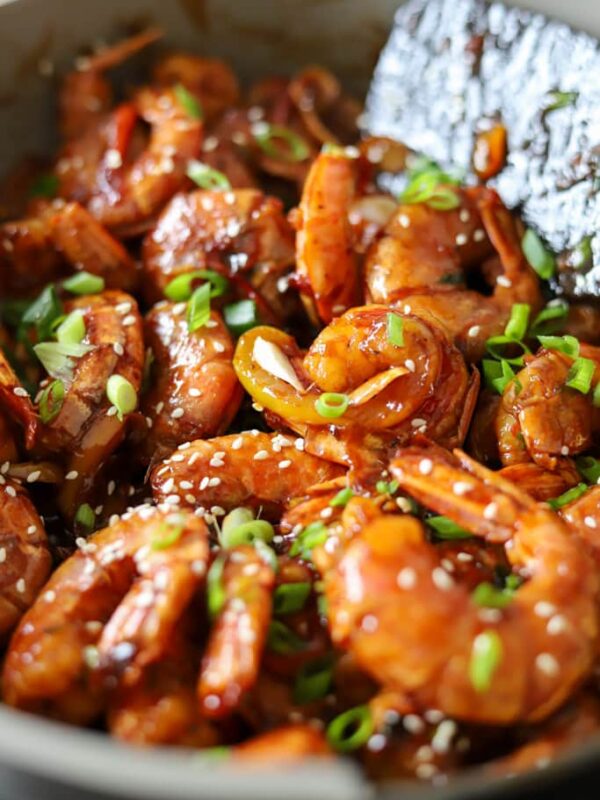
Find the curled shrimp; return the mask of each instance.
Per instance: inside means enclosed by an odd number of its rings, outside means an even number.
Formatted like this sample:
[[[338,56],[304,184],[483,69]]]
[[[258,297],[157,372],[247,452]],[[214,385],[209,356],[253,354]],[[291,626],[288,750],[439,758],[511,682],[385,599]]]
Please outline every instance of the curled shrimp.
[[[402,344],[393,344],[388,333],[390,313],[386,306],[373,305],[354,308],[332,322],[317,337],[304,357],[291,336],[272,328],[258,327],[241,336],[236,350],[234,365],[240,381],[255,401],[294,429],[304,433],[307,427],[361,428],[373,432],[392,432],[396,438],[406,440],[419,430],[426,430],[431,438],[450,443],[462,440],[475,400],[477,378],[470,378],[462,356],[447,340],[443,332],[419,317],[397,315],[397,325],[402,327]],[[321,415],[315,405],[322,393],[344,393],[348,401],[347,411],[333,419]],[[286,377],[281,378],[277,361],[287,362]],[[259,355],[268,343],[271,365]]]
[[[593,433],[599,428],[600,417],[592,402],[591,395],[586,395],[565,385],[574,359],[559,351],[542,349],[534,357],[526,358],[525,366],[508,385],[504,391],[496,419],[496,430],[500,457],[505,466],[532,461],[545,469],[554,470],[569,463],[569,456],[582,452],[591,446]],[[581,348],[581,354],[599,364],[600,360],[600,351],[584,344]],[[593,380],[594,386],[600,378],[600,370],[597,365]]]
[[[165,302],[156,305],[145,318],[146,345],[150,347],[153,354],[151,388],[144,398],[142,408],[149,430],[144,438],[143,447],[148,459],[164,457],[179,445],[197,438],[208,438],[224,432],[237,412],[243,393],[232,366],[233,348],[231,337],[220,315],[213,310],[206,325],[190,333],[185,317],[185,308]]]
[[[137,394],[140,390],[144,357],[141,320],[135,300],[127,294],[116,291],[107,291],[98,295],[84,296],[71,301],[64,306],[67,312],[81,312],[85,328],[85,336],[80,345],[82,353],[76,360],[65,358],[65,368],[54,376],[63,383],[64,397],[53,419],[40,425],[36,446],[42,452],[58,453],[65,464],[65,479],[58,496],[58,505],[64,515],[71,520],[84,498],[92,489],[99,472],[124,437],[126,420],[107,397],[107,384],[112,375],[119,375],[126,380]]]
[[[25,489],[16,482],[2,477],[0,484],[0,553],[1,557],[0,582],[0,639],[5,640],[23,614],[33,603],[50,572],[51,560],[46,534],[43,523]]]
[[[25,432],[25,442],[27,447],[32,447],[37,434],[39,422],[35,408],[27,390],[23,388],[20,381],[11,366],[2,349],[0,349],[0,404],[5,412],[22,426]]]
[[[424,708],[436,708],[456,719],[506,725],[518,721],[541,720],[559,707],[592,669],[598,630],[596,605],[597,579],[594,570],[567,527],[547,506],[537,504],[526,494],[457,451],[457,461],[435,448],[415,447],[400,451],[391,464],[391,474],[415,499],[488,541],[504,543],[509,562],[529,578],[506,608],[484,613],[441,564],[433,545],[427,543],[421,523],[410,517],[379,516],[364,528],[346,544],[336,568],[323,574],[333,640],[350,648],[362,666],[386,688],[411,694]],[[494,662],[481,683],[472,677],[474,659],[488,641],[496,643]]]
[[[4,700],[11,705],[81,724],[92,721],[105,706],[106,685],[134,684],[143,669],[163,657],[174,630],[206,571],[208,556],[208,532],[204,523],[197,517],[168,508],[158,509],[146,506],[129,513],[119,522],[89,538],[86,544],[56,570],[33,605],[22,619],[11,640],[3,671]]]
[[[313,484],[324,482],[341,475],[343,471],[341,467],[311,455],[303,451],[304,441],[277,434],[267,434],[254,431],[184,444],[168,459],[154,468],[151,474],[151,484],[155,500],[203,507],[207,512],[216,508],[218,513],[244,506],[262,510],[270,518],[276,516],[287,501]]]
[[[135,262],[123,245],[110,235],[86,209],[74,202],[68,203],[58,200],[41,209],[37,215],[24,219],[6,223],[0,227],[0,291],[5,296],[17,296],[28,295],[70,272],[83,270],[103,278],[108,288],[117,288],[130,291],[137,287],[138,272]]]
[[[145,238],[143,252],[143,268],[146,279],[146,295],[153,300],[161,298],[167,284],[179,275],[211,266],[232,275],[247,272],[257,265],[269,265],[280,275],[288,270],[293,262],[293,233],[285,218],[281,202],[252,188],[233,191],[199,191],[177,195],[165,209],[154,228]]]
[[[265,563],[256,549],[250,546],[240,546],[228,552],[223,558],[220,584],[224,600],[212,627],[203,658],[197,690],[203,714],[210,718],[220,718],[229,714],[237,708],[243,696],[256,682],[271,615],[271,593],[275,578],[272,567]]]

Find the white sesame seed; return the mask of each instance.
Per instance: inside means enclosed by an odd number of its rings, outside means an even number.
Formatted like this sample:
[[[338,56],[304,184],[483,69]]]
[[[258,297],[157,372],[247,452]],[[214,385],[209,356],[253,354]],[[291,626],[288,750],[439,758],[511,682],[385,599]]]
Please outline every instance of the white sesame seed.
[[[418,716],[414,714],[408,714],[403,717],[402,724],[406,731],[412,734],[417,734],[422,733],[425,729],[425,724],[422,719]]]
[[[201,392],[198,388],[191,387],[188,393],[191,397],[195,397],[196,398],[201,396]]]
[[[224,353],[226,348],[225,347],[221,342],[217,341],[213,342],[213,347],[216,353]]]
[[[551,635],[557,635],[565,631],[568,627],[568,620],[562,615],[556,614],[548,621],[547,626],[547,632]]]
[[[498,285],[503,286],[501,287],[509,288],[512,286],[512,282],[508,277],[504,275],[499,275],[501,276],[498,276],[496,281]]]
[[[173,494],[169,495],[165,498],[165,503],[173,505],[177,505],[181,503],[181,498],[178,496],[180,495]]]
[[[70,470],[65,476],[65,480],[75,480],[79,475],[79,474],[77,470]]]
[[[556,608],[553,604],[546,601],[538,601],[534,607],[534,613],[538,616],[542,618],[549,618],[553,616],[556,612]]]
[[[457,496],[461,496],[472,490],[473,488],[472,484],[462,481],[458,481],[453,484],[453,491]]]
[[[399,223],[402,227],[406,228],[410,227],[410,219],[408,215],[404,214],[400,214],[398,218]]]
[[[588,527],[594,529],[597,527],[597,522],[595,518],[589,515],[584,518],[584,524]]]
[[[32,483],[36,481],[40,478],[41,474],[41,470],[35,470],[28,474],[28,475],[26,479],[28,483]]]
[[[415,372],[416,369],[416,365],[413,359],[408,359],[404,362],[404,366],[411,372]]]
[[[560,450],[562,456],[568,456],[570,451],[568,446],[562,446]]]
[[[420,418],[414,418],[411,422],[411,427],[416,428],[426,427],[427,423],[428,422],[424,419]]]
[[[0,468],[0,473],[5,475],[8,471],[10,467],[10,461],[5,461]]]
[[[224,466],[225,462],[220,458],[216,455],[214,455],[209,462],[209,465],[213,467],[218,468]]]
[[[468,336],[472,338],[476,337],[480,334],[481,330],[481,326],[477,325],[473,325],[468,329],[467,334]]]
[[[460,213],[459,214],[459,218],[461,222],[466,223],[470,220],[470,214],[468,210],[466,209],[461,209]]]
[[[410,567],[404,567],[399,572],[397,576],[397,583],[400,588],[406,590],[412,589],[416,585],[417,579],[417,575],[414,569]]]
[[[443,754],[449,752],[451,741],[456,734],[458,729],[456,723],[452,720],[446,719],[440,723],[431,741],[431,745],[434,752],[439,754]]]
[[[118,314],[122,315],[127,314],[131,311],[132,307],[132,302],[124,302],[115,306],[115,310]]]
[[[333,514],[333,508],[329,507],[327,507],[320,512],[320,517],[324,519],[329,519]]]
[[[167,478],[167,480],[163,483],[162,487],[162,491],[167,493],[168,495],[171,490],[175,484],[175,481],[171,478]]]
[[[473,240],[476,242],[481,242],[485,238],[485,234],[484,230],[480,229],[476,229],[474,232],[473,236]]]
[[[13,390],[14,395],[21,397],[29,397],[28,393],[24,388],[20,387],[15,387]]]
[[[190,493],[186,493],[184,498],[187,502],[191,504],[195,504],[196,500],[196,499],[195,495]]]
[[[295,449],[301,452],[304,451],[305,447],[305,443],[303,438],[298,438],[294,441],[294,445]]]
[[[535,663],[538,670],[550,677],[556,676],[560,671],[559,663],[553,655],[549,653],[540,653],[536,658]]]
[[[171,418],[176,419],[181,418],[184,414],[184,409],[180,407],[176,407],[171,413]]]
[[[193,488],[193,483],[187,480],[183,480],[179,482],[179,487],[184,490],[188,490]],[[164,491],[164,486],[163,489]]]
[[[221,484],[221,479],[217,477],[214,477],[209,479],[208,486],[211,487],[215,487]]]
[[[221,703],[220,698],[216,695],[211,694],[205,697],[203,702],[205,707],[210,710],[214,710],[220,707]]]
[[[283,459],[285,460],[280,461],[278,465],[281,469],[285,469],[291,466],[292,462],[292,461],[288,459]]]
[[[258,450],[253,457],[253,460],[264,460],[268,458],[269,454],[267,450]]]
[[[122,344],[116,341],[113,345],[113,351],[114,351],[116,355],[121,356],[124,354],[124,349]]]
[[[432,473],[433,469],[433,463],[431,459],[427,458],[423,458],[420,462],[418,467],[419,471],[422,475],[428,475]]]
[[[486,505],[483,511],[483,515],[486,520],[493,520],[496,518],[498,511],[498,506],[496,502],[491,502],[487,505]]]
[[[441,710],[437,709],[427,709],[423,715],[426,721],[433,725],[437,725],[444,720],[444,714]]]
[[[244,441],[242,436],[239,436],[233,441],[231,446],[233,450],[240,450],[243,445]]]
[[[461,561],[462,562],[469,562],[473,561],[473,555],[469,553],[463,552],[461,552],[456,555],[457,560]]]
[[[179,453],[175,453],[171,458],[171,461],[179,463],[183,462],[185,460],[185,456]]]
[[[397,497],[396,500],[396,504],[399,509],[404,513],[408,514],[413,511],[413,507],[409,499],[404,497]]]
[[[0,563],[4,563],[6,560],[6,550],[3,546],[1,549],[0,547]]]
[[[121,167],[123,163],[121,154],[117,149],[111,148],[106,151],[105,156],[105,160],[106,166],[110,169],[117,169]]]
[[[116,488],[116,484],[114,480],[110,480],[107,486],[107,492],[108,496],[111,496],[114,492]]]
[[[368,633],[371,633],[376,631],[378,627],[378,622],[377,618],[373,615],[368,614],[362,619],[361,626],[362,630]]]
[[[210,479],[208,476],[204,476],[201,480],[199,486],[200,491],[203,491],[208,486]]]
[[[12,497],[16,497],[16,492],[15,488],[9,485],[7,485],[5,490],[8,495]]]
[[[44,599],[48,602],[54,602],[56,599],[56,594],[53,590],[49,590],[44,593]]]
[[[447,571],[440,567],[436,567],[432,572],[432,578],[433,582],[437,588],[443,591],[447,591],[454,587],[454,581]]]
[[[415,756],[418,761],[430,761],[433,759],[434,755],[432,748],[428,745],[423,745],[417,749]]]
[[[17,592],[21,593],[21,594],[25,593],[26,589],[26,584],[24,579],[20,578],[16,583],[15,585]]]
[[[455,570],[454,564],[449,559],[445,558],[442,558],[440,564],[441,562],[442,567],[448,572],[454,572]]]
[[[459,246],[463,246],[467,243],[468,239],[467,235],[463,233],[460,233],[456,236],[455,241],[458,247]]]

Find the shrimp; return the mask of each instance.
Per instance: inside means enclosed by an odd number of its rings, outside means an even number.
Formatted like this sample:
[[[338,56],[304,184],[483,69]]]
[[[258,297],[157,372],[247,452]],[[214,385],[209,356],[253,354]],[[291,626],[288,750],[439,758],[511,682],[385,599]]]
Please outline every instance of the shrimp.
[[[166,203],[185,185],[187,167],[190,160],[199,157],[202,137],[202,122],[189,114],[179,100],[175,90],[146,88],[138,92],[133,101],[119,106],[97,125],[87,129],[81,136],[66,143],[56,164],[55,172],[59,179],[59,196],[66,200],[74,200],[84,205],[99,222],[121,237],[135,235],[148,228]],[[145,122],[151,130],[147,146],[140,153],[140,144],[136,136],[136,124],[138,120]]]
[[[600,568],[600,486],[594,484],[584,494],[559,509],[560,515],[579,538],[586,542],[596,562]]]
[[[124,437],[126,421],[107,398],[107,384],[112,375],[119,375],[126,380],[137,394],[140,390],[144,357],[142,334],[142,321],[132,296],[116,291],[107,291],[100,294],[76,298],[65,305],[66,312],[82,312],[86,335],[80,346],[82,355],[76,360],[64,357],[64,365],[53,376],[63,383],[64,397],[55,417],[40,426],[36,448],[42,453],[59,453],[65,464],[65,481],[59,492],[58,505],[64,515],[71,520],[78,507],[92,488],[99,471]]]
[[[207,438],[224,432],[237,412],[242,399],[243,392],[232,366],[233,343],[220,315],[213,310],[207,324],[193,332],[189,332],[182,307],[171,303],[159,303],[151,310],[145,320],[146,343],[151,349],[154,358],[151,388],[144,398],[142,407],[149,429],[143,441],[143,449],[148,459],[164,457],[181,444],[199,438]]]
[[[46,534],[43,523],[25,489],[16,482],[2,476],[0,487],[0,639],[5,640],[25,611],[33,604],[51,569],[51,558]]]
[[[257,327],[243,335],[238,342],[234,364],[239,380],[255,401],[302,435],[309,428],[335,425],[343,429],[359,428],[374,433],[388,432],[396,440],[407,440],[417,431],[427,430],[428,436],[442,442],[450,443],[462,440],[476,399],[477,376],[470,377],[462,357],[440,330],[419,317],[396,315],[398,328],[402,328],[402,344],[393,344],[388,333],[391,314],[386,306],[371,305],[351,309],[324,329],[315,340],[304,357],[293,339],[285,333],[266,327]],[[321,415],[315,405],[322,393],[344,393],[349,404],[346,412],[333,419]],[[282,378],[281,363],[286,364],[286,377]],[[267,345],[269,358],[262,357]]]
[[[138,271],[135,262],[123,245],[108,233],[87,210],[77,203],[68,203],[58,200],[46,206],[35,216],[0,225],[0,293],[4,296],[26,296],[70,272],[83,270],[103,278],[108,288],[118,288],[129,292],[137,287]]]
[[[314,484],[325,482],[342,474],[343,468],[302,451],[304,441],[276,434],[266,434],[255,431],[187,443],[180,447],[175,454],[152,470],[150,480],[155,500],[202,507],[213,514],[244,506],[259,509],[269,518],[276,518],[284,504],[291,498]]]
[[[314,322],[320,320],[327,324],[335,317],[359,303],[358,263],[354,248],[353,232],[348,217],[349,208],[357,192],[357,180],[354,160],[344,152],[322,152],[314,161],[305,182],[299,209],[294,221],[297,229],[296,248],[296,270],[300,291],[307,310]]]
[[[504,391],[495,424],[499,451],[504,466],[532,462],[552,472],[569,463],[569,456],[582,452],[591,446],[593,433],[600,428],[600,413],[593,405],[591,396],[570,388],[566,384],[573,359],[559,351],[542,349],[532,358],[526,357],[524,367],[508,385]],[[600,350],[584,344],[581,348],[581,355],[600,364]],[[600,379],[600,367],[596,366],[593,382],[594,386]]]
[[[143,265],[147,298],[153,301],[161,298],[168,283],[179,275],[208,267],[233,275],[249,271],[256,265],[269,265],[280,275],[286,272],[293,263],[293,233],[284,216],[281,202],[253,188],[233,191],[199,191],[177,195],[165,209],[154,228],[145,238],[143,249]]]
[[[39,420],[33,403],[27,391],[22,385],[11,366],[2,349],[0,349],[0,404],[5,412],[22,426],[25,432],[25,443],[28,448],[32,447],[38,432]]]
[[[85,724],[93,720],[104,707],[107,686],[134,684],[146,666],[160,660],[168,649],[170,638],[206,571],[208,558],[208,533],[204,521],[166,506],[161,509],[145,506],[126,514],[120,521],[90,537],[85,545],[58,568],[21,621],[10,642],[3,673],[3,695],[7,704],[75,723]]]
[[[412,517],[377,516],[343,547],[337,566],[323,574],[332,637],[335,644],[348,647],[363,668],[388,689],[410,693],[420,707],[440,709],[445,715],[461,720],[502,725],[543,719],[558,707],[591,672],[597,645],[598,623],[596,606],[598,583],[593,567],[564,523],[547,506],[539,505],[513,485],[456,451],[456,461],[437,447],[414,447],[399,451],[390,468],[392,475],[414,498],[489,542],[504,542],[509,562],[529,578],[504,609],[482,610],[440,563],[434,546],[426,542],[422,525]],[[484,650],[490,657],[483,666],[478,659]]]
[[[223,602],[213,625],[204,654],[197,690],[203,714],[210,718],[220,718],[229,714],[237,708],[243,696],[256,682],[271,615],[271,594],[275,578],[272,567],[265,563],[256,549],[250,546],[240,546],[230,551],[223,557],[220,583],[223,594]]]
[[[473,196],[473,190],[461,190],[460,197],[464,207],[456,211],[442,212],[420,205],[402,207],[389,225],[388,235],[379,241],[367,255],[366,276],[368,295],[375,302],[395,303],[407,313],[412,313],[434,322],[445,330],[469,362],[479,361],[485,351],[485,343],[491,336],[503,333],[514,303],[528,303],[535,314],[543,304],[538,278],[522,253],[515,221],[493,190],[486,189]],[[489,254],[492,245],[500,260],[501,272],[494,274],[494,291],[489,297],[462,287],[456,288],[455,282],[463,279],[463,269],[470,269]]]

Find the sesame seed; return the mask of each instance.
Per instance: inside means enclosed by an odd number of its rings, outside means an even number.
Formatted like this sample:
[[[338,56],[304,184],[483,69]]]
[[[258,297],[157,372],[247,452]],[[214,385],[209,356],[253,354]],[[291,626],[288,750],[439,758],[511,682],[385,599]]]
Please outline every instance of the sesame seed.
[[[195,388],[190,388],[189,392],[188,392],[191,397],[199,397],[201,396],[201,392],[199,389]]]
[[[431,741],[432,750],[436,753],[443,754],[449,752],[451,741],[456,734],[458,729],[456,723],[452,720],[446,719],[440,723]]]
[[[10,461],[5,461],[0,468],[0,473],[5,475],[8,471],[10,467]]]
[[[460,233],[456,236],[455,241],[457,246],[463,246],[467,243],[468,239],[467,235],[463,233]]]
[[[224,461],[216,455],[214,455],[209,462],[210,466],[218,468],[224,466]]]
[[[174,485],[174,480],[173,478],[169,478],[163,483],[162,490],[163,492],[168,493],[171,491]]]
[[[375,734],[371,735],[367,742],[367,749],[372,752],[379,752],[383,750],[387,744],[387,740],[385,735],[380,733]]]
[[[20,578],[16,583],[15,585],[17,592],[21,593],[21,594],[25,593],[26,589],[26,584],[24,579]]]
[[[457,560],[461,561],[462,562],[469,562],[473,561],[473,555],[469,553],[463,552],[461,552],[456,555]]]
[[[180,495],[173,494],[169,495],[165,498],[165,503],[173,505],[177,505],[181,503],[181,498],[178,496]]]
[[[258,450],[253,457],[253,460],[264,460],[268,458],[269,454],[267,450]]]
[[[292,461],[288,459],[283,459],[285,460],[280,461],[278,465],[281,469],[285,469],[291,466],[292,462]]]
[[[333,508],[329,507],[327,507],[320,512],[320,517],[324,519],[329,519],[333,514]]]
[[[399,223],[402,227],[406,228],[410,227],[410,219],[408,215],[404,214],[400,214],[398,218]]]
[[[176,454],[171,457],[171,461],[180,463],[184,461],[185,460],[185,456],[181,454]]]
[[[216,353],[224,353],[226,349],[224,345],[220,342],[216,341],[213,343],[213,347]]]
[[[3,546],[1,549],[0,547],[0,563],[4,563],[6,560],[6,550]]]
[[[421,763],[417,765],[415,770],[415,774],[418,778],[423,780],[427,780],[433,777],[438,771],[437,767],[431,763]]]
[[[406,731],[412,734],[417,734],[422,733],[425,729],[425,724],[421,718],[417,715],[413,714],[408,714],[403,717],[402,724]]]
[[[109,521],[109,526],[115,525],[119,522],[120,518],[118,514],[114,514],[110,516]]]
[[[16,491],[13,486],[7,485],[5,490],[8,495],[12,497],[16,497]]]
[[[13,390],[14,395],[21,397],[29,397],[28,393],[24,388],[20,387],[15,387]]]
[[[550,677],[556,676],[560,671],[559,663],[553,655],[549,653],[541,653],[536,657],[535,664],[538,670]]]
[[[111,417],[116,415],[118,413],[118,409],[115,407],[117,406],[111,405],[107,411],[107,416]]]
[[[428,458],[425,458],[420,460],[419,467],[418,466],[419,472],[423,475],[429,475],[433,470],[433,464],[432,460]]]
[[[122,315],[127,314],[131,311],[132,307],[132,302],[124,302],[115,306],[115,310],[118,314]]]
[[[27,529],[27,533],[29,536],[33,536],[33,535],[37,530],[36,526],[34,525],[30,525]]]
[[[184,490],[192,489],[193,487],[193,483],[189,481],[185,480],[181,480],[179,484],[179,487]],[[164,491],[164,486],[163,489]]]
[[[221,484],[221,479],[217,477],[214,477],[209,479],[208,486],[211,487],[215,487]]]
[[[483,511],[483,515],[486,520],[493,520],[496,518],[498,511],[498,506],[496,502],[491,502],[487,505],[486,505]]]
[[[180,407],[176,407],[171,413],[171,418],[176,419],[181,418],[184,414],[184,409]]]
[[[54,602],[56,599],[56,594],[53,590],[49,590],[44,593],[44,599],[48,602]]]
[[[584,519],[584,524],[588,527],[594,529],[597,527],[597,523],[595,518],[591,516],[586,516]]]
[[[202,491],[208,486],[210,478],[206,476],[201,479],[199,486],[200,491]]]
[[[474,232],[473,236],[473,240],[476,242],[480,242],[484,240],[485,236],[485,234],[484,230],[480,229],[476,229]]]
[[[400,588],[407,590],[412,589],[416,585],[417,579],[417,575],[414,569],[410,567],[405,567],[398,572],[397,579],[397,583]]]
[[[547,626],[547,632],[551,635],[557,635],[565,631],[568,627],[568,620],[562,615],[556,614],[548,621]]]
[[[443,721],[444,715],[442,711],[438,709],[427,709],[423,715],[426,721],[433,725],[436,725]]]
[[[221,703],[220,698],[216,695],[211,694],[205,697],[203,702],[205,707],[210,710],[214,710],[220,707]]]
[[[376,631],[378,627],[378,622],[377,618],[373,615],[366,615],[362,620],[361,625],[361,629],[366,632],[371,633]]]
[[[427,423],[428,422],[424,419],[420,418],[415,418],[411,421],[411,425],[413,428],[417,428],[426,427]]]
[[[404,497],[397,497],[396,500],[396,504],[399,509],[404,513],[408,514],[413,511],[413,507],[409,499]]]
[[[503,286],[501,287],[509,288],[512,286],[512,282],[508,277],[504,275],[499,275],[501,276],[498,276],[496,281],[498,285]]]
[[[538,601],[534,607],[534,613],[538,616],[542,618],[549,618],[553,616],[556,611],[556,607],[552,604],[546,601]]]
[[[244,443],[243,437],[239,436],[233,441],[231,446],[233,450],[240,450],[243,445],[243,441]]]
[[[413,359],[407,359],[404,363],[405,367],[411,372],[415,372],[416,368],[416,365]]]
[[[468,336],[472,338],[476,337],[480,334],[481,330],[481,326],[477,325],[473,325],[468,329],[467,334]]]
[[[459,218],[461,222],[466,223],[470,220],[470,214],[468,210],[466,209],[461,209],[460,213],[459,214]]]
[[[569,454],[569,447],[567,446],[562,446],[560,451],[562,456],[568,456]]]
[[[116,355],[121,356],[124,354],[124,349],[122,344],[116,341],[113,345],[113,351],[114,351]]]
[[[454,572],[455,568],[453,562],[446,558],[442,558],[440,564],[441,562],[442,567],[448,572]]]
[[[111,148],[106,151],[105,156],[105,160],[106,166],[110,169],[117,169],[121,167],[123,163],[121,154],[117,149]]]
[[[305,450],[305,444],[304,439],[300,438],[297,438],[294,443],[294,445],[295,449],[301,452]]]
[[[28,474],[26,479],[28,483],[32,483],[36,481],[40,478],[41,474],[41,470],[36,470]]]
[[[454,587],[454,582],[452,578],[448,573],[448,572],[441,567],[436,567],[432,572],[432,578],[433,582],[437,588],[443,591],[447,591]]]
[[[473,486],[470,483],[462,481],[458,481],[453,484],[453,491],[457,496],[461,496],[472,490]]]
[[[196,500],[196,499],[195,495],[190,493],[186,493],[184,498],[187,502],[191,504],[195,504]]]
[[[106,492],[109,497],[114,491],[117,487],[117,485],[114,481],[110,481],[109,480],[107,488],[106,486]]]
[[[433,759],[434,755],[432,748],[428,745],[424,745],[419,747],[415,754],[417,761],[430,761]]]
[[[222,516],[226,514],[226,513],[225,509],[220,506],[216,505],[211,507],[210,512],[215,516]]]

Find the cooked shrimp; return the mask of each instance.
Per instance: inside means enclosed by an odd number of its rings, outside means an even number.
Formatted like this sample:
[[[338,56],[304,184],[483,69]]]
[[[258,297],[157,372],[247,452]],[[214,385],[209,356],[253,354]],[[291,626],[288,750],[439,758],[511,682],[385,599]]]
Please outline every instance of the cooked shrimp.
[[[177,511],[170,507],[159,509],[146,506],[127,514],[122,520],[89,538],[86,544],[55,571],[43,591],[23,618],[11,641],[4,665],[3,680],[4,699],[11,705],[82,724],[92,721],[104,705],[105,678],[110,678],[108,685],[134,683],[146,665],[154,663],[164,655],[173,632],[205,573],[208,559],[208,534],[205,524],[195,516]]]
[[[256,549],[250,546],[239,546],[224,555],[220,583],[223,596],[223,602],[213,625],[204,654],[198,685],[198,696],[204,715],[211,718],[220,718],[228,715],[237,708],[245,692],[254,685],[257,678],[271,614],[271,592],[275,579],[272,567],[265,563]]]
[[[188,162],[199,156],[202,136],[202,122],[190,116],[180,102],[175,91],[167,89],[160,91],[147,88],[140,91],[132,102],[119,106],[96,126],[89,128],[78,138],[67,142],[56,165],[56,173],[60,180],[59,193],[64,199],[75,200],[86,206],[98,221],[121,236],[134,235],[147,228],[171,197],[185,185]],[[136,124],[138,119],[150,126],[151,132],[147,146],[140,152],[139,142],[136,138]]]
[[[0,552],[1,559],[0,574],[0,637],[3,641],[14,627],[22,615],[33,603],[50,572],[51,566],[51,556],[43,523],[27,493],[19,484],[2,476],[0,483]]]
[[[232,366],[233,343],[220,315],[213,310],[207,324],[193,332],[189,332],[185,316],[185,308],[167,302],[156,305],[145,318],[146,345],[150,347],[154,358],[151,387],[145,396],[142,407],[149,429],[142,445],[147,458],[163,458],[180,444],[199,438],[208,438],[224,432],[237,412],[242,399],[243,392]]]
[[[254,431],[183,444],[175,454],[154,469],[151,474],[151,483],[155,500],[202,507],[208,511],[216,508],[218,513],[242,506],[261,508],[267,517],[276,517],[283,505],[292,497],[305,491],[309,486],[335,478],[344,472],[341,467],[303,452],[303,441],[278,434],[267,434]]]
[[[288,86],[287,90],[309,134],[321,144],[350,144],[358,138],[357,120],[360,113],[360,105],[353,99],[343,94],[342,87],[337,78],[329,71],[319,66],[311,66],[303,69],[293,77]]]
[[[257,190],[246,189],[234,191],[200,191],[177,195],[165,209],[154,228],[145,238],[143,252],[143,268],[146,279],[146,294],[150,300],[160,299],[167,284],[179,275],[208,267],[214,267],[233,276],[240,272],[248,272],[256,265],[268,264],[280,274],[286,272],[293,262],[293,233],[285,218],[281,202]]]
[[[296,248],[297,272],[300,292],[313,321],[321,320],[326,324],[359,302],[357,257],[354,251],[353,231],[348,218],[350,206],[357,192],[356,161],[344,152],[322,152],[314,161],[304,185],[300,207],[295,218],[297,231]]]
[[[137,287],[138,273],[135,262],[124,247],[101,226],[87,210],[77,203],[65,203],[59,200],[47,206],[36,216],[0,225],[0,291],[5,296],[17,296],[28,295],[70,272],[84,270],[103,278],[108,288],[119,288],[129,292]]]
[[[9,363],[2,349],[0,349],[0,404],[5,412],[24,428],[26,445],[29,449],[33,445],[38,429],[39,422],[34,405],[26,389],[24,389]]]
[[[593,405],[591,395],[586,395],[565,385],[574,360],[562,352],[541,349],[533,358],[526,358],[526,364],[504,391],[496,419],[496,430],[500,455],[503,464],[507,466],[531,461],[548,470],[555,470],[569,461],[568,457],[586,450],[592,444],[592,434],[600,427],[600,413]],[[581,354],[600,364],[600,351],[584,344],[581,348]],[[600,378],[600,367],[596,367],[595,384]]]
[[[372,305],[352,309],[323,329],[304,357],[291,336],[271,328],[257,327],[243,335],[238,342],[234,363],[240,381],[255,401],[299,432],[304,433],[307,426],[350,428],[358,427],[372,433],[385,431],[392,432],[395,438],[406,440],[416,432],[425,430],[431,438],[448,443],[457,442],[466,432],[464,421],[470,419],[477,389],[476,378],[470,378],[462,357],[440,330],[418,317],[396,315],[395,321],[402,330],[402,344],[393,344],[388,333],[391,315],[387,307]],[[349,402],[346,412],[333,418],[322,416],[314,405],[321,395],[330,392],[344,394]],[[287,362],[286,377],[281,379],[281,362]],[[261,354],[268,345],[269,363]]]
[[[235,747],[232,754],[234,761],[240,761],[256,763],[266,762],[268,765],[281,764],[303,760],[309,757],[325,757],[334,755],[323,733],[308,724],[297,724],[282,727],[270,732],[259,735]]]
[[[559,513],[576,535],[587,543],[596,561],[600,566],[600,486],[594,484],[586,492],[576,499],[559,509]]]
[[[64,397],[55,418],[40,426],[38,439],[40,451],[59,454],[65,464],[65,480],[58,497],[59,508],[66,517],[71,519],[87,494],[92,488],[98,472],[123,439],[126,421],[107,397],[108,380],[114,375],[120,375],[137,394],[140,390],[144,357],[141,319],[134,299],[129,295],[115,291],[107,291],[101,294],[81,297],[66,303],[66,312],[82,312],[85,329],[85,337],[80,345],[83,354],[75,361],[67,357],[58,378],[63,383]]]
[[[531,577],[503,610],[495,609],[491,614],[478,608],[468,593],[440,563],[434,547],[426,542],[421,524],[409,517],[378,517],[347,544],[336,567],[323,575],[333,641],[350,647],[362,666],[386,688],[409,693],[425,708],[436,708],[457,719],[506,725],[519,720],[530,721],[544,718],[560,705],[592,669],[598,630],[596,606],[597,578],[589,562],[562,521],[546,507],[460,453],[456,462],[439,449],[414,447],[401,451],[390,467],[394,477],[415,499],[489,541],[503,542],[512,565]],[[490,641],[495,652],[483,675],[475,675],[478,655]]]
[[[562,459],[556,469],[551,471],[532,462],[512,464],[499,470],[499,475],[517,485],[529,494],[536,500],[542,502],[559,496],[572,487],[579,483],[581,479],[573,462],[569,459]]]

